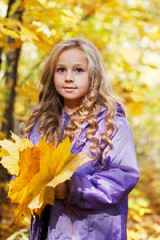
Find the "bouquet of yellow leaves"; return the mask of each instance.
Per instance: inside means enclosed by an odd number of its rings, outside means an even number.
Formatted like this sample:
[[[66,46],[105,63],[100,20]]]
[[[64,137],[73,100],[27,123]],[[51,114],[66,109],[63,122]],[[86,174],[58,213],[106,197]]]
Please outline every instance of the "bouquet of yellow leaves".
[[[12,203],[19,203],[15,212],[16,221],[17,222],[24,218],[31,209],[32,214],[38,214],[39,216],[46,205],[49,204],[54,206],[54,201],[55,197],[54,190],[57,185],[71,178],[75,170],[90,159],[89,157],[86,157],[85,153],[80,153],[77,155],[70,153],[71,143],[68,137],[61,143],[60,142],[56,149],[53,143],[47,144],[45,138],[40,141],[35,147],[30,140],[26,138],[21,138],[16,135],[12,133],[11,137],[15,141],[13,142],[5,139],[0,141],[1,149],[1,155],[2,159],[1,164],[7,169],[10,174],[15,175],[15,179],[9,183],[9,189],[8,196],[11,200]]]

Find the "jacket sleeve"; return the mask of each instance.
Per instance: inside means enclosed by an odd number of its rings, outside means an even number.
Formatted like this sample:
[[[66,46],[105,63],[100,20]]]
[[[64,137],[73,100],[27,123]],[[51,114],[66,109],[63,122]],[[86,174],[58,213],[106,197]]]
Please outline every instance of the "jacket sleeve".
[[[40,133],[38,128],[39,124],[39,120],[37,120],[33,127],[30,135],[29,138],[33,145],[35,145],[39,142],[40,138]]]
[[[125,118],[123,117],[118,120],[118,129],[112,140],[113,145],[113,149],[109,151],[107,156],[108,162],[106,165],[104,159],[102,162],[103,168],[102,166],[91,175],[77,176],[79,175],[73,175],[71,180],[69,183],[70,192],[66,201],[66,203],[76,205],[82,208],[89,209],[99,209],[105,207],[110,204],[114,204],[117,203],[127,196],[137,182],[139,178],[139,173],[136,156],[131,130]]]

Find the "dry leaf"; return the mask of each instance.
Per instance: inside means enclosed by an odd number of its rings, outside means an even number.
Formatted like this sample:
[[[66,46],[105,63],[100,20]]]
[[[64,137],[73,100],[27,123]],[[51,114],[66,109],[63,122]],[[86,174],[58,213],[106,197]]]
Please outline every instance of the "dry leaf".
[[[8,196],[11,200],[11,202],[18,203],[18,206],[15,213],[16,221],[22,220],[30,209],[32,214],[36,214],[40,215],[45,206],[48,204],[54,205],[55,194],[54,189],[58,184],[70,179],[76,169],[84,163],[90,160],[84,153],[80,153],[77,155],[70,153],[71,143],[68,137],[61,143],[55,148],[54,143],[47,144],[45,138],[40,141],[35,147],[29,139],[21,138],[12,133],[12,137],[15,141],[15,143],[7,140],[0,141],[0,143],[4,150],[2,152],[3,158],[1,162],[4,167],[6,167],[11,174],[15,174],[17,176],[14,180],[10,182]]]
[[[5,139],[2,141],[0,141],[0,145],[3,149],[1,151],[1,155],[2,159],[1,164],[7,169],[10,174],[18,176],[19,172],[19,164],[18,166],[19,158],[19,152],[28,147],[32,147],[33,145],[31,141],[29,139],[25,138],[22,139],[16,135],[12,133],[11,132],[11,136],[15,141],[15,143],[14,143],[10,141]]]

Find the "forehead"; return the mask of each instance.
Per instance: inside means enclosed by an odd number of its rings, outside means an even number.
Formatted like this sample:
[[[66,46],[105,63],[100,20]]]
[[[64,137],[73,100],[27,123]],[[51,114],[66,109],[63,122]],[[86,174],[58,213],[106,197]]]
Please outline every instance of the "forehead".
[[[72,62],[73,64],[74,62],[77,63],[88,64],[88,61],[84,53],[84,51],[78,48],[71,48],[73,49],[68,49],[64,51],[60,54],[58,59],[57,64],[70,63]]]

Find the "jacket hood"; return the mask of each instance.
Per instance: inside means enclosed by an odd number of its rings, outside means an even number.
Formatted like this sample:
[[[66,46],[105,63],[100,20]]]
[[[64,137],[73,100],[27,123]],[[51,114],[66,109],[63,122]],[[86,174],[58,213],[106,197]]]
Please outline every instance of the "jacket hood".
[[[102,120],[103,118],[104,120],[104,118],[107,113],[108,109],[106,107],[102,106],[101,107],[100,111],[97,115],[97,120],[98,122]],[[121,104],[117,102],[116,103],[116,108],[117,108],[116,112],[116,116],[121,117],[125,117],[125,112]],[[86,122],[85,120],[82,125],[83,127],[83,128],[87,126],[88,124],[87,120]]]
[[[122,105],[117,102],[117,111],[116,116],[125,117],[125,115],[126,117],[125,112],[123,108]]]
[[[116,112],[116,116],[123,117],[125,117],[125,112],[121,104],[117,102],[116,103],[116,109],[117,107]],[[104,119],[104,117],[107,113],[108,109],[106,107],[102,106],[101,105],[101,110],[100,111],[97,115],[97,117],[98,121],[102,119],[103,117]]]

